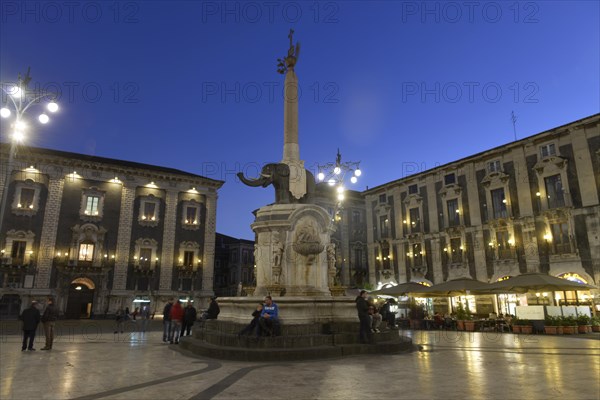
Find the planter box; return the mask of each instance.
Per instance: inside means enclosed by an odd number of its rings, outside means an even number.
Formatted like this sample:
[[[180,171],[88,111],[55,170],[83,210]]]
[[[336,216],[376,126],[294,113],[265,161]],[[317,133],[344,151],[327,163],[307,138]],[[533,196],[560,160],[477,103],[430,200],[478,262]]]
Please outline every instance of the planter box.
[[[553,335],[558,334],[558,327],[556,326],[545,326],[544,328],[545,334],[551,334]]]
[[[557,334],[559,335],[563,335],[564,333],[563,326],[558,326],[557,329]]]
[[[465,329],[465,321],[463,320],[457,320],[457,330],[460,331],[464,331]]]
[[[519,325],[513,325],[512,328],[512,332],[515,333],[520,333],[521,331],[521,326]]]
[[[581,333],[586,333],[591,332],[591,325],[579,325],[578,328],[578,332]]]
[[[592,326],[592,331],[595,332],[600,332],[600,325],[598,326]]]
[[[533,330],[533,326],[531,325],[524,325],[520,326],[521,329],[521,333],[526,334],[532,334]]]
[[[572,334],[577,334],[578,332],[578,327],[576,326],[563,326],[563,332],[565,335]]]
[[[472,332],[475,331],[475,322],[473,321],[465,321],[464,324],[465,330],[468,331]]]

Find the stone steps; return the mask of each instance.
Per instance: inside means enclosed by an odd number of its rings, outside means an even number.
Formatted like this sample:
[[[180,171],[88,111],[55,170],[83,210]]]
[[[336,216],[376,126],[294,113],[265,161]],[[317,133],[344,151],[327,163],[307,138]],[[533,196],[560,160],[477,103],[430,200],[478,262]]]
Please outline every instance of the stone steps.
[[[401,336],[395,329],[373,334],[373,344],[358,344],[358,323],[315,324],[297,325],[281,325],[281,335],[271,337],[241,336],[237,334],[245,325],[224,321],[205,321],[207,322],[195,329],[193,337],[183,337],[176,348],[189,351],[194,354],[213,358],[244,361],[281,361],[335,358],[352,355],[369,354],[389,354],[412,351],[414,347],[411,339]]]

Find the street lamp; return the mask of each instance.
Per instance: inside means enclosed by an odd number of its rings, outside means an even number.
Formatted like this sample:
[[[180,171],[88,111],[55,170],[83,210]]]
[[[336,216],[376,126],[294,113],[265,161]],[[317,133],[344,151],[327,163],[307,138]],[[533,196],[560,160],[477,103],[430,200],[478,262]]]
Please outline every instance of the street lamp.
[[[9,184],[17,145],[25,140],[29,125],[25,117],[28,110],[33,106],[41,106],[44,108],[37,118],[40,124],[46,124],[51,120],[47,113],[57,113],[59,109],[58,104],[54,101],[55,95],[46,91],[34,91],[28,89],[28,85],[31,80],[29,67],[26,74],[23,78],[19,73],[17,84],[11,83],[0,82],[2,101],[2,106],[0,109],[0,118],[13,121],[9,124],[9,135],[10,145],[9,156],[0,208],[0,234],[2,234],[2,228],[7,200]]]
[[[318,169],[317,178],[319,182],[327,182],[328,185],[331,186],[335,196],[333,214],[330,223],[330,231],[334,232],[334,224],[340,221],[341,217],[340,213],[343,208],[343,202],[345,199],[346,186],[345,182],[349,180],[351,184],[356,184],[362,173],[359,166],[360,162],[342,162],[340,151],[338,149],[335,162],[317,166]],[[350,267],[348,279],[352,280],[352,272]],[[340,239],[343,234],[344,229],[340,230]],[[344,259],[342,255],[342,270],[344,269],[343,264]],[[343,249],[341,254],[344,254]],[[343,243],[343,239],[340,241]]]
[[[339,217],[339,212],[342,208],[342,204],[345,198],[345,193],[346,189],[345,185],[345,181],[349,176],[349,179],[352,184],[356,184],[362,173],[359,166],[360,162],[341,162],[341,155],[338,148],[335,162],[322,165],[318,165],[318,171],[317,178],[319,182],[326,182],[330,186],[335,187],[335,194],[336,198],[335,205],[335,209],[332,218],[332,223],[337,221]]]

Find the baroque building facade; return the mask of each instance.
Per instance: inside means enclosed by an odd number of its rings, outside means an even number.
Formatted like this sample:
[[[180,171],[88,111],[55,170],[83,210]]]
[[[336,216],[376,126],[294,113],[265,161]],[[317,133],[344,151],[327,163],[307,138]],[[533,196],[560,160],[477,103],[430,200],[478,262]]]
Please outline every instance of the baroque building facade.
[[[398,283],[413,281],[435,284],[458,278],[465,277],[491,282],[529,272],[544,272],[556,276],[566,277],[597,285],[600,281],[600,113],[592,116],[450,163],[375,187],[364,192],[368,241],[369,279],[374,284]]]
[[[215,244],[214,289],[216,296],[226,296],[247,295],[248,288],[253,288],[256,284],[255,270],[254,247],[255,242],[250,240],[236,238],[218,233],[217,232]]]
[[[134,307],[138,303],[149,303],[151,310],[160,312],[165,301],[172,297],[190,297],[202,303],[213,294],[213,271],[217,192],[224,182],[177,170],[132,162],[31,147],[20,147],[7,175],[3,172],[0,187],[0,196],[7,199],[0,232],[1,270],[0,274],[1,314],[5,316],[18,315],[19,308],[30,300],[53,294],[59,309],[68,319],[116,312],[117,308]],[[9,146],[3,144],[1,148],[3,171],[8,171]]]

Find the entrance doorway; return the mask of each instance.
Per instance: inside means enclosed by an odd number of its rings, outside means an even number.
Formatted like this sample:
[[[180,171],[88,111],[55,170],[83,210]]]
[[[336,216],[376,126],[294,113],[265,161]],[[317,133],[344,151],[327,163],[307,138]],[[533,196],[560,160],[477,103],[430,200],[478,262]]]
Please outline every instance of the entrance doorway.
[[[88,278],[77,278],[71,282],[69,289],[69,293],[65,315],[66,319],[83,319],[92,317],[93,302],[95,286],[93,281]]]

